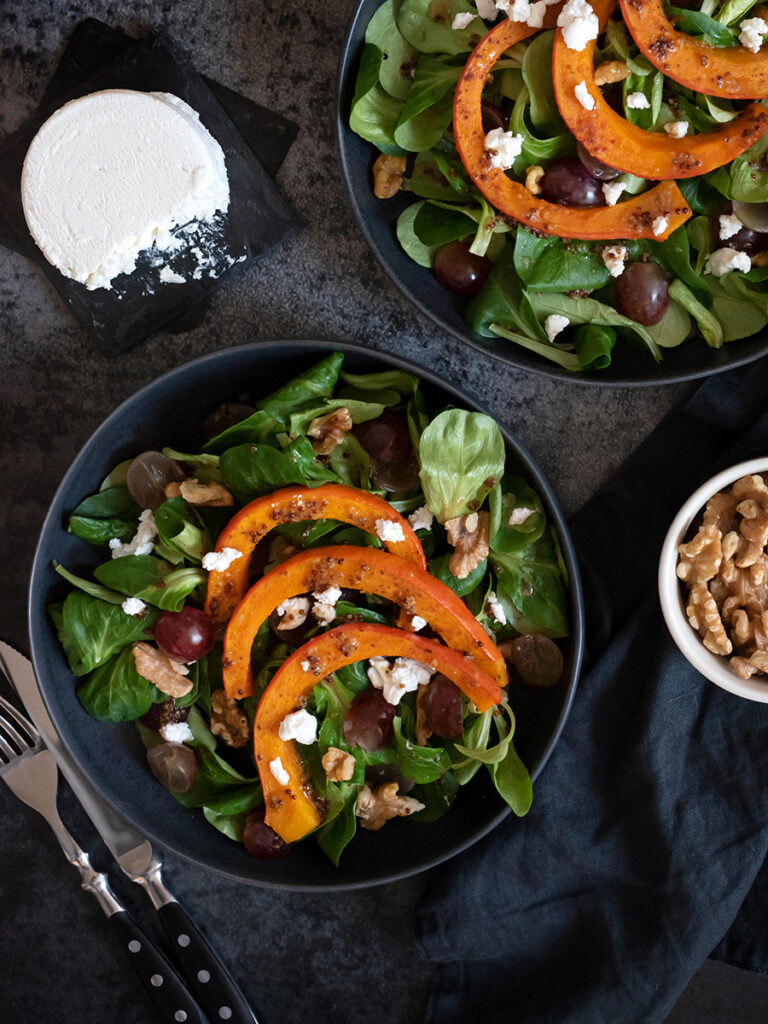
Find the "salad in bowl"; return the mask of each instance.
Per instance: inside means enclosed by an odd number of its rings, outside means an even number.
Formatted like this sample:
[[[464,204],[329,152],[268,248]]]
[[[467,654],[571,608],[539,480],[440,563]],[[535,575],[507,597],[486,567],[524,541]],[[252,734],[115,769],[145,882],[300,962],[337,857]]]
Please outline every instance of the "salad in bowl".
[[[707,345],[712,351],[759,334],[768,324],[768,109],[768,56],[766,11],[745,0],[667,7],[662,0],[533,0],[388,0],[372,8],[348,114],[349,129],[374,146],[369,186],[380,204],[397,204],[396,235],[400,249],[460,302],[468,336],[522,348],[568,373],[607,370],[618,345],[642,351],[651,365],[673,347]]]
[[[537,490],[521,474],[495,421],[481,412],[456,408],[404,367],[358,373],[346,368],[345,353],[330,349],[279,387],[211,408],[201,428],[206,440],[192,451],[164,445],[160,436],[118,461],[95,491],[66,508],[69,543],[54,571],[67,583],[47,609],[72,674],[76,696],[64,717],[90,732],[133,722],[146,754],[140,777],[165,790],[184,809],[261,861],[278,861],[306,839],[335,864],[357,833],[410,827],[448,817],[480,772],[504,804],[522,816],[532,803],[531,776],[515,748],[517,715],[541,699],[555,709],[575,677],[580,623],[573,624],[574,581],[566,569],[557,531]]]

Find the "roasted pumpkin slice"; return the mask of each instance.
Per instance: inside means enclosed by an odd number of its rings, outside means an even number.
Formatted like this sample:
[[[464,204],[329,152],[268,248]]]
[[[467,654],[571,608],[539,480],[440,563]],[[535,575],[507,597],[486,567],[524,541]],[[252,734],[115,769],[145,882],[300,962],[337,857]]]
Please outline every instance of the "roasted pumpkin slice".
[[[768,51],[762,50],[754,53],[742,47],[715,47],[678,31],[665,13],[663,0],[621,0],[621,7],[625,23],[637,46],[652,64],[673,80],[699,93],[731,99],[758,99],[768,96]]]
[[[482,710],[490,709],[501,700],[502,693],[495,680],[464,655],[435,641],[390,627],[370,624],[348,624],[336,628],[309,641],[290,656],[276,672],[259,703],[254,722],[254,752],[264,794],[266,823],[286,842],[297,841],[322,824],[323,818],[294,741],[280,739],[279,728],[285,716],[301,708],[317,682],[346,665],[376,656],[406,657],[420,661],[448,677]]]
[[[594,40],[580,52],[568,48],[559,29],[555,38],[553,57],[553,75],[556,99],[561,115],[572,132],[592,156],[613,168],[652,180],[664,180],[701,175],[730,162],[751,146],[768,128],[768,113],[759,102],[751,104],[734,119],[715,131],[676,138],[666,133],[641,129],[614,111],[604,99],[594,80]],[[591,0],[602,30],[616,5],[616,0]],[[594,103],[588,111],[576,95],[576,89],[583,81]]]
[[[247,505],[231,519],[218,538],[216,552],[228,548],[241,554],[225,570],[209,572],[205,610],[220,626],[226,623],[248,589],[250,560],[254,549],[272,529],[282,524],[310,520],[329,519],[353,525],[371,534],[376,534],[378,523],[380,529],[388,528],[391,533],[383,535],[399,538],[382,542],[390,552],[426,568],[426,560],[420,543],[409,523],[382,498],[356,488],[338,484],[326,484],[315,488],[303,487],[288,487],[256,499]]]
[[[378,549],[345,545],[338,545],[306,550],[278,565],[254,584],[240,603],[230,621],[225,634],[223,665],[223,683],[228,696],[239,699],[252,693],[251,650],[257,632],[272,611],[288,598],[332,587],[349,588],[383,597],[396,603],[409,614],[423,617],[450,647],[460,651],[491,675],[501,686],[507,683],[507,671],[503,656],[480,624],[457,595],[447,586],[416,564]]]
[[[481,108],[482,95],[489,73],[507,49],[539,30],[505,19],[490,31],[478,44],[466,64],[455,93],[453,123],[457,149],[464,166],[475,185],[496,209],[533,230],[562,237],[583,239],[646,238],[663,239],[690,217],[690,210],[674,181],[665,181],[644,193],[612,206],[584,208],[568,207],[536,198],[523,184],[514,181],[501,169],[492,167],[486,150]],[[544,27],[553,27],[560,6],[548,8]],[[658,235],[653,229],[661,217],[667,224]],[[592,61],[590,48],[589,66],[591,78]],[[568,51],[577,58],[582,55]]]

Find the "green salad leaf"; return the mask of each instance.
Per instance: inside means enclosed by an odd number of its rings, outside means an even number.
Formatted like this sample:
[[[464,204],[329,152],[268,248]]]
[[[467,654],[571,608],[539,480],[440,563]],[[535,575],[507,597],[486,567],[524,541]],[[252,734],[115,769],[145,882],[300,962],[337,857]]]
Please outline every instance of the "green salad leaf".
[[[150,608],[143,619],[128,615],[118,606],[76,590],[67,595],[61,610],[61,619],[57,626],[59,637],[67,653],[71,671],[76,676],[85,675],[106,662],[125,647],[136,641],[145,641],[151,634],[151,630],[158,613]]]
[[[136,669],[132,650],[130,645],[91,672],[77,690],[78,699],[89,714],[100,721],[113,722],[132,721],[147,713],[154,702],[164,697],[153,685],[139,675]]]

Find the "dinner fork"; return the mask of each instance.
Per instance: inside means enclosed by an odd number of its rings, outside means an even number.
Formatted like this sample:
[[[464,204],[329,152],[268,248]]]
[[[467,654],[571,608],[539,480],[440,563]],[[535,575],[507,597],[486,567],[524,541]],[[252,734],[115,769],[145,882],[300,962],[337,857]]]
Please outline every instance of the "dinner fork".
[[[80,872],[82,888],[92,894],[109,920],[121,946],[144,987],[165,1021],[175,1024],[207,1024],[207,1019],[164,954],[134,920],[112,891],[106,875],[93,869],[88,855],[77,843],[61,821],[57,808],[58,767],[34,725],[0,694],[0,777],[17,797],[40,814],[48,822],[68,860]]]

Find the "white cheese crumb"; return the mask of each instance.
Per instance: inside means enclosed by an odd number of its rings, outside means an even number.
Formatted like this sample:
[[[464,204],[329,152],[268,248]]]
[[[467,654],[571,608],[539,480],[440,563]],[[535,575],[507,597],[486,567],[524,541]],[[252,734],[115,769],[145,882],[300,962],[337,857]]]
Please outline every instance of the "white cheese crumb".
[[[271,773],[278,783],[284,786],[288,785],[290,778],[289,774],[284,768],[280,757],[278,757],[269,762],[269,768]]]
[[[451,27],[454,30],[463,30],[474,20],[475,15],[471,13],[461,12],[455,15]]]
[[[162,283],[174,283],[181,284],[185,283],[185,278],[175,272],[169,267],[169,266],[165,265],[160,269],[159,278]]]
[[[650,109],[650,103],[647,97],[640,91],[628,94],[625,102],[627,107],[631,109]]]
[[[739,38],[739,43],[753,53],[757,53],[761,48],[764,38],[768,33],[768,25],[763,18],[750,18],[742,21],[739,26],[740,31]]]
[[[654,235],[659,236],[663,234],[667,230],[669,223],[669,218],[666,216],[657,216],[652,223],[652,230]]]
[[[498,169],[507,170],[512,167],[515,159],[520,155],[524,139],[522,135],[511,132],[506,132],[501,128],[494,128],[485,137],[484,147],[490,158],[491,166]]]
[[[276,611],[281,620],[277,627],[278,630],[289,630],[301,626],[305,621],[309,612],[310,606],[310,600],[306,597],[292,597],[287,599],[277,606]]]
[[[312,672],[312,666],[309,660],[304,660],[300,662],[301,669],[305,672]]]
[[[682,138],[686,136],[689,128],[689,123],[685,121],[674,121],[664,125],[664,131],[671,136],[675,138]]]
[[[433,520],[433,516],[426,505],[414,511],[409,517],[408,521],[414,531],[419,530],[431,530]]]
[[[528,27],[539,28],[543,27],[544,18],[548,5],[547,0],[538,0],[530,4],[530,11],[527,20]]]
[[[507,14],[510,20],[517,23],[527,23],[530,13],[530,5],[529,0],[497,0],[496,5],[499,10]]]
[[[494,0],[476,0],[476,5],[478,13],[483,20],[495,21],[498,16],[498,9]]]
[[[588,42],[597,38],[599,31],[599,21],[590,4],[585,0],[568,0],[558,16],[557,24],[562,30],[563,39],[569,49],[580,51],[584,50]]]
[[[751,259],[746,253],[738,251],[730,247],[726,247],[714,251],[707,257],[704,268],[704,273],[719,277],[733,270],[746,272],[751,269]]]
[[[279,738],[284,741],[294,740],[305,745],[309,745],[315,742],[317,738],[317,719],[303,708],[285,716],[279,725],[278,730]]]
[[[410,624],[413,631],[418,632],[422,629],[427,625],[427,620],[417,615],[412,616]]]
[[[145,602],[138,598],[134,597],[128,597],[122,603],[121,608],[125,614],[138,617],[143,616],[147,606]]]
[[[369,660],[368,677],[374,687],[382,691],[386,701],[394,706],[398,705],[402,697],[405,693],[417,690],[419,686],[428,683],[434,671],[431,667],[413,659],[397,658],[392,665],[385,657],[374,657]]]
[[[402,526],[399,522],[383,519],[377,519],[375,522],[375,533],[382,542],[396,542],[405,540]]]
[[[341,588],[336,587],[330,587],[322,591],[317,591],[313,593],[314,603],[312,613],[317,622],[322,625],[328,625],[335,619],[336,615],[335,607],[342,594]]]
[[[181,743],[194,740],[194,736],[187,722],[172,722],[164,725],[159,730],[160,734],[165,741],[169,743]]]
[[[602,185],[602,190],[607,206],[614,206],[627,186],[622,182],[607,182]]]
[[[208,552],[203,556],[202,563],[202,568],[207,571],[225,572],[230,566],[235,561],[243,556],[243,552],[231,547],[225,547],[220,551],[214,551]]]
[[[563,329],[569,325],[570,321],[567,317],[556,314],[551,314],[545,319],[544,328],[550,342],[553,342],[555,338]]]
[[[496,594],[492,590],[489,594],[485,604],[486,610],[494,621],[501,625],[505,625],[507,621],[504,609]]]
[[[126,543],[122,542],[117,538],[111,538],[109,544],[112,559],[132,555],[146,555],[152,551],[154,544],[154,539],[157,535],[157,529],[152,510],[146,509],[140,513],[137,532],[130,542]]]
[[[508,525],[515,526],[523,524],[534,513],[533,509],[521,506],[514,509],[508,519]]]
[[[603,261],[611,276],[615,278],[620,276],[624,272],[628,251],[626,247],[622,245],[615,245],[604,248],[601,253]]]
[[[576,98],[582,107],[588,111],[594,110],[595,105],[595,101],[589,92],[585,81],[583,80],[575,86],[574,91]]]
[[[737,234],[743,226],[742,222],[735,213],[719,215],[719,236],[720,240],[726,240]]]

